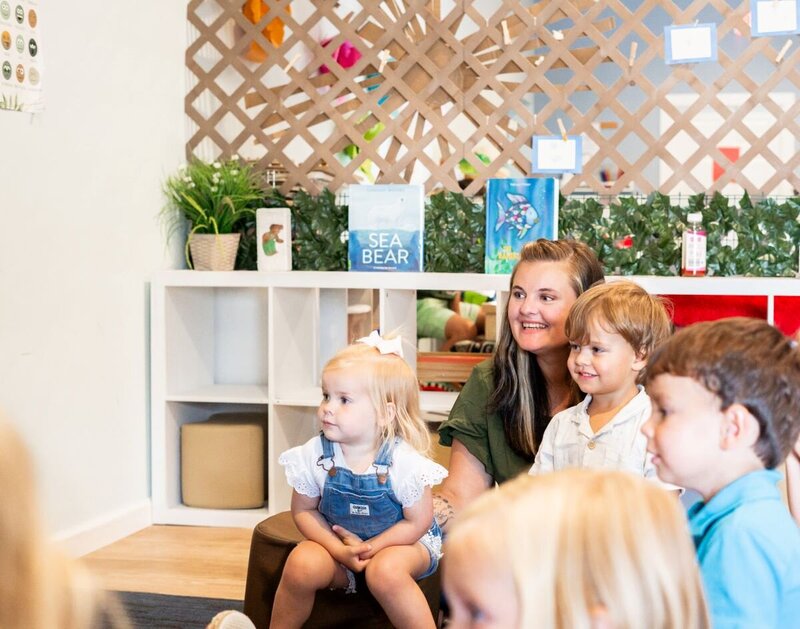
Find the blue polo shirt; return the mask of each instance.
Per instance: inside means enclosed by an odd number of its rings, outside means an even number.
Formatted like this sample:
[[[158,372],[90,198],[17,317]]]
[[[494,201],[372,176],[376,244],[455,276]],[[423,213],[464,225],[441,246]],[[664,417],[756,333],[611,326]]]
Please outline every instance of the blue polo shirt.
[[[714,629],[740,628],[755,629],[800,627],[800,530],[792,519],[782,500],[776,484],[782,476],[774,470],[763,470],[746,474],[725,487],[708,502],[698,502],[688,510],[689,524],[696,548]]]

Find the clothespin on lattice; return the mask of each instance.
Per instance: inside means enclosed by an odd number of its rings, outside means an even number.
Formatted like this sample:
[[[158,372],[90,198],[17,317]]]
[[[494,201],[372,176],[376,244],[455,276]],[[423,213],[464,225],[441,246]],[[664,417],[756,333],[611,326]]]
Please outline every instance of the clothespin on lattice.
[[[779,52],[775,59],[775,63],[780,63],[784,57],[786,53],[792,45],[793,43],[792,39],[787,39],[783,46]]]
[[[635,62],[638,46],[638,42],[633,41],[630,48],[628,60],[628,72],[630,73]],[[629,85],[633,85],[634,81],[632,75],[629,80]]]
[[[284,72],[288,74],[288,73],[299,59],[301,55],[301,53],[295,53],[291,58],[287,64],[284,68]]]
[[[512,42],[509,29],[508,24],[506,20],[502,20],[501,23],[504,44],[507,46],[511,45]]]
[[[557,118],[557,122],[561,136],[563,141],[567,143],[568,139],[565,127],[561,118]]]
[[[631,43],[630,50],[628,60],[628,68],[631,69],[635,62],[638,46],[638,42],[634,41]]]
[[[383,73],[384,69],[386,65],[389,61],[391,57],[389,49],[383,49],[378,55],[378,59],[380,60],[380,64],[378,70],[379,73]]]

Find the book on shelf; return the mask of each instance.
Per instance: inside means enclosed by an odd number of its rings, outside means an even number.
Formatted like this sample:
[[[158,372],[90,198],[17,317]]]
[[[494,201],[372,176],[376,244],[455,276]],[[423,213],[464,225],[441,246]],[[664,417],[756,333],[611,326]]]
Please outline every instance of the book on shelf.
[[[350,271],[406,271],[421,272],[423,265],[424,192],[422,185],[388,184],[374,185],[352,185],[348,187],[349,201],[349,215],[348,266]]]
[[[558,186],[556,178],[503,178],[488,180],[486,195],[486,220],[485,273],[490,274],[509,274],[520,257],[520,250],[524,244],[541,238],[556,239],[558,231]]]

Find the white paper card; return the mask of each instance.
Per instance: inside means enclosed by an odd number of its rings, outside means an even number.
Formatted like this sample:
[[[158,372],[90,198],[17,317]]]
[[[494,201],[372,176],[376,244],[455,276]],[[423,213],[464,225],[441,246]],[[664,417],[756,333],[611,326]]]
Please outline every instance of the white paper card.
[[[532,173],[582,173],[582,138],[578,136],[568,136],[566,141],[560,136],[534,136],[533,143]]]
[[[256,213],[257,247],[258,251],[257,266],[259,271],[290,271],[292,266],[291,239],[291,216],[289,208],[259,208]]]
[[[800,26],[798,22],[798,7],[800,0],[763,0],[752,2],[751,7],[751,14],[752,32],[753,36],[779,34],[788,34],[800,32]]]
[[[665,27],[665,60],[667,64],[673,64],[708,61],[713,61],[717,59],[716,25],[712,24],[698,24],[685,26],[671,26]]]

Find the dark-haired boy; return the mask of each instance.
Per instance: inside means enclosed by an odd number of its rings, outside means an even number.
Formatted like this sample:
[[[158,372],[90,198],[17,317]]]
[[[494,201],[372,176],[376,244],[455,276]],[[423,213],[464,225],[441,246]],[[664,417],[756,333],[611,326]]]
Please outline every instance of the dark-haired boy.
[[[652,415],[642,428],[661,480],[698,491],[704,499],[689,509],[689,524],[695,542],[714,628],[800,627],[800,532],[782,501],[776,484],[781,476],[774,469],[785,460],[800,432],[800,354],[795,344],[766,322],[754,319],[734,318],[692,325],[676,333],[654,355],[648,367],[646,387],[654,405]]]

